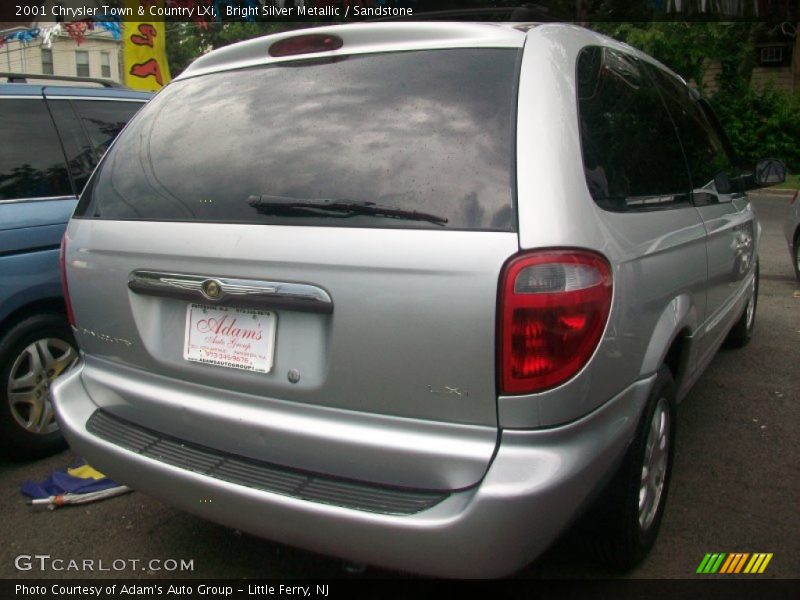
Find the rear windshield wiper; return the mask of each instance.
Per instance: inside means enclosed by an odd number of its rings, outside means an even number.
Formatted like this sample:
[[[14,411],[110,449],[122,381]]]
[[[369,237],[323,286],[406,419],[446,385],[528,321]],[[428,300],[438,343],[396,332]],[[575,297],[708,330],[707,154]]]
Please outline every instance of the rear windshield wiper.
[[[442,226],[448,222],[447,218],[429,213],[395,208],[378,205],[372,202],[358,202],[330,199],[305,200],[279,196],[265,195],[258,196],[250,195],[247,203],[261,213],[267,215],[300,216],[315,216],[345,218],[362,215],[422,221],[426,221]]]

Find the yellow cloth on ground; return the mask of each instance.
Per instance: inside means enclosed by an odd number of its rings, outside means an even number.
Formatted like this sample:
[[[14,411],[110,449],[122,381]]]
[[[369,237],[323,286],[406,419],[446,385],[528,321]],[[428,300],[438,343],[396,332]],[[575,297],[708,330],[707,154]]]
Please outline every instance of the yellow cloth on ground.
[[[86,464],[79,467],[67,469],[67,473],[72,476],[84,479],[90,479],[98,480],[102,479],[106,476],[87,464]]]

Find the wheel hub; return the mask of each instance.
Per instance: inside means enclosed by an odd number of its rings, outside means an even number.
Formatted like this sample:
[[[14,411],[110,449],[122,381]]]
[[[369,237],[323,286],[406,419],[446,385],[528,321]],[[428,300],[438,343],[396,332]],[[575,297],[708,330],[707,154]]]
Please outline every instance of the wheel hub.
[[[8,379],[8,400],[13,418],[26,431],[37,434],[45,434],[55,432],[58,428],[49,398],[49,389],[55,379],[78,361],[78,354],[71,344],[58,338],[45,338],[36,341],[25,347],[13,362]]]

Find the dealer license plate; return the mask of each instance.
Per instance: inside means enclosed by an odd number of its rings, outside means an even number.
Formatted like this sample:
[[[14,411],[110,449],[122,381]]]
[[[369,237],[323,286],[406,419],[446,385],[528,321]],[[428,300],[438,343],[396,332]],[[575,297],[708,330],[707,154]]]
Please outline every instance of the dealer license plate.
[[[271,371],[273,364],[277,315],[271,311],[225,307],[214,307],[198,304],[190,304],[187,308],[184,350],[183,355],[184,359],[218,366],[267,373]]]

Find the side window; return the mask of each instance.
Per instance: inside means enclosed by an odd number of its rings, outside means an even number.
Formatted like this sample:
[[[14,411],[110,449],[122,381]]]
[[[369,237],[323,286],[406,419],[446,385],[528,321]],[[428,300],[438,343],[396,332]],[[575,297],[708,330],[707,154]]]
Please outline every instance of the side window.
[[[142,103],[138,102],[120,101],[89,100],[85,101],[74,101],[74,105],[79,115],[99,159],[105,152],[110,144],[132,116],[141,108]]]
[[[741,182],[734,161],[723,139],[702,108],[698,100],[686,85],[673,76],[652,65],[648,65],[648,69],[659,86],[667,106],[674,120],[682,142],[692,182],[694,201],[699,204],[715,203],[722,199],[719,195],[725,195],[740,191]]]
[[[57,126],[67,156],[70,173],[75,187],[78,191],[82,190],[92,171],[110,144],[129,119],[143,105],[138,102],[130,102],[95,100],[68,100],[50,99],[49,105]]]
[[[43,100],[23,99],[1,99],[0,104],[0,134],[4,142],[0,147],[0,200],[73,195],[73,191],[69,181],[63,153],[55,128]]]
[[[49,100],[48,103],[61,139],[75,189],[80,193],[97,162],[96,155],[72,105],[71,100]]]
[[[635,58],[608,48],[588,47],[579,54],[577,69],[578,105],[584,169],[589,191],[599,206],[611,210],[649,210],[688,205],[690,185],[682,150],[674,126],[657,90],[643,69],[641,62]]]

